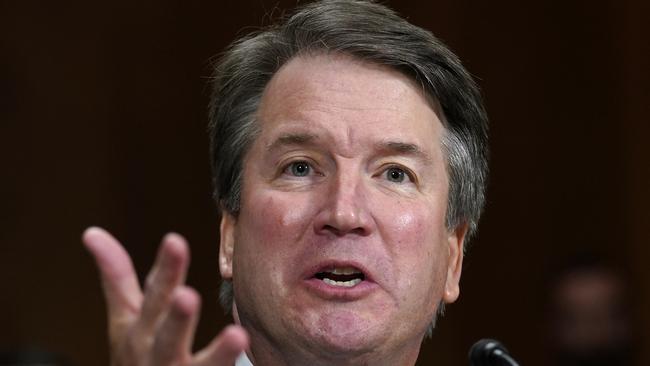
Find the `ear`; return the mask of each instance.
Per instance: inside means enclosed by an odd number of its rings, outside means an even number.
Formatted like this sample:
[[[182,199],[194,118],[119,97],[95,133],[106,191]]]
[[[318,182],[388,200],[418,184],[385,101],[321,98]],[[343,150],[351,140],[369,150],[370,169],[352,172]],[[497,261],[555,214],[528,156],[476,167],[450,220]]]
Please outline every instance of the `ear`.
[[[448,233],[447,243],[448,245],[448,266],[445,286],[445,290],[443,296],[444,303],[453,303],[459,296],[460,290],[459,285],[462,269],[462,265],[464,253],[463,247],[465,238],[468,230],[468,226],[466,223],[456,227]]]
[[[224,280],[228,280],[232,279],[233,258],[234,244],[234,237],[236,218],[231,214],[225,211],[224,211],[222,215],[220,226],[220,239],[219,264],[220,274]]]

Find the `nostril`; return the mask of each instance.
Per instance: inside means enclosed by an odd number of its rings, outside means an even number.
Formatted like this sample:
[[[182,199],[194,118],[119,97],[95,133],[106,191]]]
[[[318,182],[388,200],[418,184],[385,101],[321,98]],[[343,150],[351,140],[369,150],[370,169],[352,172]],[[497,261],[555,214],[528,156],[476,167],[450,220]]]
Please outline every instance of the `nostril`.
[[[337,234],[340,233],[340,230],[333,226],[329,225],[326,225],[322,228],[325,230],[337,233]]]
[[[342,236],[348,234],[354,234],[363,236],[365,232],[365,230],[361,227],[357,227],[352,229],[346,230],[342,230],[334,226],[330,225],[325,225],[324,227],[323,225],[323,230],[331,232],[338,236]]]

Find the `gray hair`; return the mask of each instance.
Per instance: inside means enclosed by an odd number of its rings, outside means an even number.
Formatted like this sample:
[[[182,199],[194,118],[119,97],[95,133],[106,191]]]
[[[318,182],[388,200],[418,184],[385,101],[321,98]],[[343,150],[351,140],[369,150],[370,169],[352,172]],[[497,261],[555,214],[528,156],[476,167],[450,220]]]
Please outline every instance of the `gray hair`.
[[[487,117],[478,88],[455,54],[428,31],[411,24],[383,5],[364,0],[329,0],[305,4],[280,24],[271,26],[235,42],[227,49],[214,69],[213,89],[209,111],[209,129],[215,198],[221,210],[237,217],[240,207],[243,158],[260,131],[255,116],[264,90],[275,73],[290,60],[298,55],[327,52],[341,53],[397,70],[418,83],[433,103],[438,105],[445,131],[442,140],[442,146],[447,159],[447,171],[449,175],[449,192],[446,225],[449,230],[466,224],[468,228],[465,243],[475,234],[484,203],[488,171],[488,134]],[[220,300],[226,309],[230,308],[233,298],[232,283],[224,280]]]

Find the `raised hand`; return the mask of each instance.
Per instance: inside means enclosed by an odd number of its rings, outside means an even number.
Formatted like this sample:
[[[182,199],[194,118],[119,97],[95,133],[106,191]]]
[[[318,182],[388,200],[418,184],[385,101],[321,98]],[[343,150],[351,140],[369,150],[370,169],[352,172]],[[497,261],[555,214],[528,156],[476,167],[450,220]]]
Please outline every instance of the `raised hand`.
[[[85,231],[82,238],[86,247],[94,257],[100,273],[108,312],[108,325],[112,366],[211,366],[232,365],[240,354],[248,347],[248,336],[243,328],[236,325],[228,326],[206,348],[195,354],[190,351],[200,311],[200,298],[196,291],[184,284],[189,262],[189,250],[185,239],[177,234],[169,234],[164,237],[154,265],[145,281],[144,293],[140,286],[129,255],[119,242],[103,229],[92,227]]]

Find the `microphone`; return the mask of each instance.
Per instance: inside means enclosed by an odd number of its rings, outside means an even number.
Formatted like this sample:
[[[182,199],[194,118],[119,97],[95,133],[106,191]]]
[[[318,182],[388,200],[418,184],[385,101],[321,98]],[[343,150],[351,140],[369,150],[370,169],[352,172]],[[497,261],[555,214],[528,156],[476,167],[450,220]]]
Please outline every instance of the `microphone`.
[[[509,354],[506,348],[499,342],[493,339],[481,339],[470,348],[469,355],[470,366],[520,366]]]

